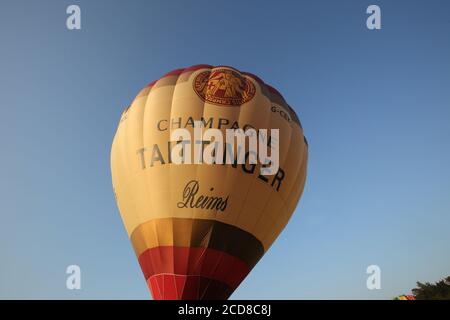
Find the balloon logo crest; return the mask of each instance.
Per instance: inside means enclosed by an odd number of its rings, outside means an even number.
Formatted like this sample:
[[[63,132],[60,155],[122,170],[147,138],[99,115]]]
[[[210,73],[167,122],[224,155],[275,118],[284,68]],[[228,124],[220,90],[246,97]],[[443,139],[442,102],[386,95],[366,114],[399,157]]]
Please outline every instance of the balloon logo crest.
[[[199,73],[194,80],[193,83],[194,90],[201,99],[206,102],[218,105],[231,106],[239,106],[251,100],[255,95],[255,86],[252,81],[234,70],[226,69],[215,69],[211,72],[210,70]]]

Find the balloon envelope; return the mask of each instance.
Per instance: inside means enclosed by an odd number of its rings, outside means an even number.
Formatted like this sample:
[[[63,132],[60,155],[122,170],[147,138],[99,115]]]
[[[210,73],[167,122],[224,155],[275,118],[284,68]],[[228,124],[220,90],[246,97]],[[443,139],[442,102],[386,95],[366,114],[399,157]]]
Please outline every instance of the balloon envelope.
[[[292,108],[287,104],[279,92],[254,75],[223,66],[198,65],[173,71],[142,89],[129,107],[123,112],[112,144],[111,157],[112,182],[119,210],[148,285],[154,299],[225,299],[229,297],[272,244],[289,220],[303,191],[306,175],[308,148],[299,119]],[[194,135],[194,121],[201,121],[203,129],[214,128],[226,135],[226,129],[279,129],[278,142],[267,137],[267,145],[277,144],[279,149],[279,169],[273,175],[263,175],[261,163],[251,164],[246,156],[246,164],[212,164],[175,164],[170,151],[177,142],[170,138],[175,129],[184,128]]]

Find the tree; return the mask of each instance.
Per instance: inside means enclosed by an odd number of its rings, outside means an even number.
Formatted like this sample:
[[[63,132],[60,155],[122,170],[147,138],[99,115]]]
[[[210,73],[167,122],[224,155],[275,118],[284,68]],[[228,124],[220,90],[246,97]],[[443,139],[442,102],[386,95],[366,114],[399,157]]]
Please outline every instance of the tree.
[[[433,284],[431,284],[428,282],[425,283],[417,282],[417,287],[411,290],[415,296],[417,300],[450,300],[450,276],[447,277]]]

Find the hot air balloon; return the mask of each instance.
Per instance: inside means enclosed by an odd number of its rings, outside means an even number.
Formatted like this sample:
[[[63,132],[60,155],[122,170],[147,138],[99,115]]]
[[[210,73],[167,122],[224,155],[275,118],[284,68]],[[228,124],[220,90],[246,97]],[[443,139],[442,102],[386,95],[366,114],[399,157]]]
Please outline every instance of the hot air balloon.
[[[415,296],[413,295],[401,295],[397,297],[396,296],[395,300],[416,300]]]
[[[286,102],[279,92],[256,76],[227,66],[198,65],[172,71],[142,89],[128,108],[122,113],[112,145],[111,154],[112,184],[120,213],[153,299],[226,299],[231,295],[269,248],[288,222],[303,192],[307,169],[308,145],[300,122],[295,112]],[[270,176],[260,173],[265,164],[207,163],[176,163],[171,159],[172,133],[177,129],[183,128],[192,132],[199,121],[204,129],[213,128],[223,132],[229,128],[278,129],[278,141],[268,141],[268,145],[278,143],[279,153],[279,169]]]

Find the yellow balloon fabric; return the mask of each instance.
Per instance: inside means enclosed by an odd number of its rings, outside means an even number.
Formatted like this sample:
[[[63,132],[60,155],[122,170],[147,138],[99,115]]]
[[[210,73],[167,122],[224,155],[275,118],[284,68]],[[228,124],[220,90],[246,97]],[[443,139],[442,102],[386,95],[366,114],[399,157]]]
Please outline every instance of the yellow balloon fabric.
[[[275,240],[291,217],[304,189],[307,168],[308,146],[298,117],[279,92],[254,75],[225,66],[198,65],[173,71],[142,89],[129,107],[123,112],[112,144],[111,155],[112,182],[118,207],[152,295],[156,299],[225,299],[229,297]],[[175,129],[185,128],[194,136],[194,121],[201,121],[203,128],[217,128],[225,135],[225,129],[279,129],[279,168],[275,175],[261,175],[261,164],[177,164],[173,162],[170,151],[174,144],[170,135]]]

